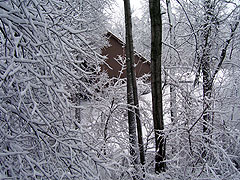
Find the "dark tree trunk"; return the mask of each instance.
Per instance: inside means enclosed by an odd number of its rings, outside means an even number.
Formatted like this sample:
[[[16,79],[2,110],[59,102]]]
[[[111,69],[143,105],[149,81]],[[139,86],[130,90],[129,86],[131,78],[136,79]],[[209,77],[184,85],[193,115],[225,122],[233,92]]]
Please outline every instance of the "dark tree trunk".
[[[134,71],[133,64],[134,66],[134,52],[133,48],[132,29],[131,16],[130,1],[128,0],[124,0],[125,21],[126,33],[126,53],[127,73],[127,94],[128,114],[129,133],[130,149],[130,155],[133,157],[132,162],[135,167],[136,171],[138,171],[139,159],[139,152],[137,146],[136,121],[136,117],[135,115],[136,107],[135,109],[134,89],[137,85],[132,82],[136,81]],[[137,179],[138,177],[133,175],[133,179]]]
[[[160,6],[160,1],[158,0],[149,0],[150,13],[151,23],[151,81],[152,97],[153,115],[153,119],[155,135],[155,144],[156,148],[155,163],[155,172],[158,173],[165,171],[166,167],[166,163],[164,162],[165,158],[165,139],[163,130],[164,130],[163,114],[162,99],[162,89],[161,70],[161,66],[162,44],[162,24]]]
[[[143,166],[145,163],[145,156],[144,149],[142,132],[142,128],[140,116],[139,106],[138,93],[137,88],[136,77],[134,67],[134,51],[133,44],[132,29],[131,14],[130,1],[128,0],[124,0],[125,14],[126,34],[126,49],[127,67],[127,71],[129,82],[130,83],[132,84],[132,91],[134,102],[133,102],[135,107],[134,109],[136,116],[137,127],[138,141],[139,148],[140,154],[140,161]]]
[[[208,124],[211,120],[211,117],[209,111],[211,107],[211,103],[210,100],[212,93],[211,73],[210,58],[211,44],[209,38],[210,40],[211,32],[212,32],[211,27],[212,15],[213,7],[211,4],[211,0],[206,0],[204,5],[205,13],[205,18],[206,24],[204,24],[203,35],[203,41],[204,45],[203,54],[201,60],[202,71],[203,79],[203,107],[204,111],[206,109],[205,113],[203,115],[203,133],[205,134],[209,134],[210,132],[209,127],[208,129]]]

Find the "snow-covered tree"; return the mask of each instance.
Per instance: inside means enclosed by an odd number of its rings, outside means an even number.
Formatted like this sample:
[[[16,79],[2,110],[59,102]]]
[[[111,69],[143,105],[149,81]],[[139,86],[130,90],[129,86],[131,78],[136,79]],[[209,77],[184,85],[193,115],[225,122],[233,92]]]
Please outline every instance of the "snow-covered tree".
[[[185,98],[183,106],[178,110],[178,131],[182,132],[174,137],[178,139],[181,152],[186,152],[180,155],[186,162],[179,160],[177,164],[169,163],[169,167],[184,167],[184,164],[188,164],[186,168],[181,169],[176,177],[179,179],[184,178],[180,175],[185,174],[184,177],[221,178],[236,179],[239,175],[239,171],[235,168],[238,166],[235,147],[240,143],[237,137],[239,133],[236,127],[232,126],[235,120],[230,118],[231,113],[226,111],[225,103],[229,103],[228,99],[229,89],[233,90],[234,89],[228,79],[230,70],[229,66],[223,66],[224,62],[230,63],[234,61],[234,57],[238,54],[237,46],[235,42],[239,35],[239,3],[236,1],[180,1],[176,0],[176,25],[174,29],[176,33],[176,50],[186,52],[181,55],[181,59],[193,70],[197,72],[195,84],[199,83],[198,89],[188,86],[182,86],[183,90],[181,96]],[[230,142],[236,141],[236,146]],[[230,85],[228,90],[226,84]],[[189,91],[189,95],[184,93]],[[188,131],[183,131],[185,127]],[[189,75],[192,72],[188,70]],[[228,148],[232,145],[234,148]],[[228,125],[225,124],[226,120]]]
[[[96,156],[96,149],[90,143],[90,137],[78,121],[74,117],[73,108],[83,108],[78,105],[73,105],[70,100],[72,93],[79,92],[83,95],[94,92],[89,85],[98,71],[98,66],[103,60],[99,53],[101,48],[104,44],[103,34],[104,30],[104,15],[103,10],[107,1],[102,0],[62,1],[54,1],[36,0],[30,1],[8,0],[0,3],[0,137],[1,141],[0,150],[0,178],[29,179],[106,179],[110,175],[103,165],[101,158]]]

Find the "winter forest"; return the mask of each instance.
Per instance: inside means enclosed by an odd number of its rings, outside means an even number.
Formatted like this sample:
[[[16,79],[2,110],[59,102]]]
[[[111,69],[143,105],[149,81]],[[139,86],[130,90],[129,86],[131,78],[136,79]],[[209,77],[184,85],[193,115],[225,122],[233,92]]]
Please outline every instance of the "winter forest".
[[[0,179],[53,180],[240,180],[240,175],[240,47],[240,0],[68,0],[0,0]],[[125,54],[114,59],[126,73],[126,77],[112,77],[101,67],[106,66],[112,69],[107,62],[108,56],[102,54],[102,49],[113,46],[109,43],[108,31],[112,33],[121,41]],[[149,73],[137,78],[135,69],[137,65],[134,58],[137,53],[144,57],[150,68]]]

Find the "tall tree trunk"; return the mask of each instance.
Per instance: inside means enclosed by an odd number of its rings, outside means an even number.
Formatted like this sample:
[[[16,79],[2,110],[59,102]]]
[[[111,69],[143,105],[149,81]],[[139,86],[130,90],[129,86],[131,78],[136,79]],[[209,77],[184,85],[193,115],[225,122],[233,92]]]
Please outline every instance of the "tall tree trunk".
[[[213,49],[210,37],[211,37],[213,29],[213,25],[217,24],[216,19],[214,16],[215,5],[216,5],[214,1],[210,0],[205,0],[204,3],[204,14],[205,22],[206,22],[203,27],[203,53],[201,58],[200,59],[201,67],[203,78],[203,108],[205,112],[204,111],[203,118],[203,133],[204,135],[208,135],[211,133],[209,124],[213,122],[213,118],[210,111],[212,107],[211,98],[212,98],[214,81],[216,76],[219,71],[226,56],[226,53],[229,45],[234,37],[235,32],[237,29],[239,25],[239,21],[236,21],[236,22],[232,24],[230,37],[226,40],[221,52],[218,63],[215,70],[211,69],[211,57],[210,58],[211,50]],[[207,152],[204,148],[202,155],[202,157],[206,157],[206,152]],[[208,139],[205,139],[205,142],[208,142]]]
[[[128,77],[129,81],[132,85],[132,90],[134,102],[134,106],[135,106],[134,110],[136,115],[137,129],[138,139],[138,143],[140,154],[140,161],[143,166],[145,163],[145,157],[143,139],[142,132],[142,128],[140,116],[139,105],[138,95],[136,79],[135,71],[134,66],[134,50],[133,46],[132,27],[131,14],[130,1],[128,0],[124,0],[125,16],[126,36],[126,48],[127,68],[127,74],[132,78]],[[128,72],[129,70],[129,74]]]
[[[162,24],[160,6],[160,1],[158,0],[149,0],[150,13],[151,23],[151,81],[152,97],[153,119],[155,135],[155,144],[156,148],[155,163],[155,172],[158,173],[165,171],[166,167],[166,163],[164,162],[165,158],[165,139],[163,130],[164,130],[163,112],[162,101],[162,89],[161,70],[161,66],[162,44]]]
[[[208,122],[209,124],[211,120],[211,116],[209,112],[209,111],[211,108],[211,104],[210,100],[212,92],[211,74],[210,59],[211,44],[210,41],[211,31],[212,33],[211,26],[212,19],[213,13],[212,15],[213,8],[211,0],[205,0],[204,4],[205,14],[205,18],[206,24],[204,24],[203,35],[203,39],[204,47],[202,56],[201,61],[202,70],[203,78],[203,108],[205,111],[205,113],[203,115],[203,133],[205,134],[209,134],[210,132],[208,126]]]
[[[176,125],[177,121],[177,97],[176,86],[175,86],[173,81],[172,78],[175,80],[175,76],[176,70],[175,72],[174,66],[176,66],[176,59],[173,58],[173,50],[171,47],[169,51],[170,52],[169,56],[169,60],[170,70],[169,72],[171,76],[170,81],[170,109],[171,121],[174,127]],[[173,47],[176,47],[176,40],[174,31],[174,27],[175,23],[173,17],[171,5],[171,1],[170,0],[166,0],[167,10],[169,26],[170,45]],[[177,139],[174,146],[172,146],[172,153],[174,156],[174,154],[179,152],[179,140]],[[176,134],[178,137],[178,129],[176,129]],[[177,160],[177,164],[179,164],[179,160]],[[172,81],[173,83],[171,83]]]
[[[170,83],[170,108],[171,120],[174,125],[176,123],[177,115],[177,107],[176,92],[176,88],[174,84],[172,83]],[[171,4],[170,0],[166,0],[167,10],[169,26],[169,27],[170,45],[174,47],[176,46],[176,42],[174,32],[174,30],[173,25],[174,27],[174,22],[172,13]],[[170,65],[175,66],[176,66],[176,62],[173,58],[172,51],[172,49],[170,49],[170,53],[169,58]],[[175,71],[174,69],[170,67],[170,74],[174,79],[175,75]]]

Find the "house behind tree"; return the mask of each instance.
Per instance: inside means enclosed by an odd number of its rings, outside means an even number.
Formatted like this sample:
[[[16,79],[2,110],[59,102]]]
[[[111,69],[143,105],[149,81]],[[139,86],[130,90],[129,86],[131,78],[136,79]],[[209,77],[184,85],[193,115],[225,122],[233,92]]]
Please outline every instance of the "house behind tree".
[[[109,46],[102,49],[102,55],[107,57],[106,62],[107,63],[102,65],[102,71],[106,72],[110,78],[118,78],[118,77],[122,78],[126,78],[126,72],[125,55],[126,57],[125,50],[125,43],[123,43],[120,39],[110,32],[109,33],[108,31],[107,36],[109,42]],[[150,62],[148,61],[142,56],[138,53],[136,51],[134,56],[135,62],[135,67],[136,77],[142,77],[143,75],[150,74],[150,70],[151,70],[150,66]]]

